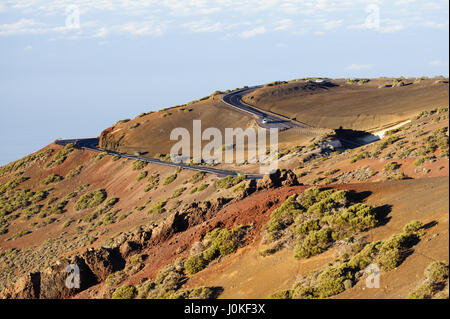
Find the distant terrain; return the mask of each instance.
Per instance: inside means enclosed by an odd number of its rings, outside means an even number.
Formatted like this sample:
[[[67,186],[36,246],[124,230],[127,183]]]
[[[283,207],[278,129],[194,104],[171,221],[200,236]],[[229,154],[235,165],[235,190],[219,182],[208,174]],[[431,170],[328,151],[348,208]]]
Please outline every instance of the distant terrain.
[[[304,124],[305,128],[292,128],[279,132],[279,170],[258,180],[247,179],[245,174],[258,172],[258,164],[199,164],[239,172],[238,176],[226,177],[140,161],[79,148],[76,144],[59,145],[54,142],[34,153],[0,168],[0,298],[320,298],[448,298],[449,230],[449,137],[448,79],[441,78],[311,79],[271,82],[244,96],[242,102],[291,122]],[[156,112],[145,112],[132,119],[123,119],[103,130],[99,138],[99,149],[170,161],[170,131],[182,126],[192,132],[192,120],[202,120],[202,128],[215,127],[219,129],[257,127],[259,123],[249,114],[244,114],[224,105],[222,98],[227,91],[216,91],[212,95],[193,102]],[[81,286],[71,289],[65,287],[65,266],[75,264],[80,268]],[[367,266],[376,265],[380,271],[380,288],[366,288]],[[365,142],[359,137],[368,133],[375,139]]]

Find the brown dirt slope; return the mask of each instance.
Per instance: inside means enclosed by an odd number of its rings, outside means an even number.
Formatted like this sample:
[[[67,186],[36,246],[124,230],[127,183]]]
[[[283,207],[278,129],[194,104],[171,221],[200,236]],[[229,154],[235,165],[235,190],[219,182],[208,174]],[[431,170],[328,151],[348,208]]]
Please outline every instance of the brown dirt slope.
[[[367,130],[406,119],[424,109],[428,109],[447,105],[449,97],[448,90],[448,81],[441,81],[436,83],[434,79],[418,81],[412,80],[403,80],[404,86],[379,88],[384,85],[391,85],[394,80],[382,79],[374,79],[364,84],[349,83],[344,80],[332,80],[333,85],[301,81],[295,81],[261,88],[244,97],[244,101],[259,108],[289,117],[316,127],[335,129],[341,126],[348,129]]]
[[[449,185],[448,177],[363,184],[343,185],[339,188],[371,193],[365,202],[376,207],[386,205],[390,206],[389,221],[386,225],[374,229],[366,233],[366,237],[370,240],[377,240],[386,239],[394,234],[401,233],[403,226],[412,220],[417,219],[425,223],[438,222],[435,226],[428,229],[425,236],[415,248],[413,254],[406,259],[404,263],[394,270],[386,273],[382,273],[380,289],[364,289],[364,281],[360,282],[353,288],[336,297],[341,298],[407,298],[408,293],[423,279],[423,272],[430,262],[437,260],[448,263],[449,259],[448,247],[449,243],[448,227],[449,201],[448,189]],[[333,249],[320,255],[304,260],[296,260],[291,249],[285,249],[265,258],[258,254],[261,249],[260,240],[258,236],[252,245],[239,250],[236,254],[206,269],[190,278],[188,286],[194,287],[201,285],[220,286],[225,289],[220,298],[266,298],[272,293],[280,289],[289,289],[299,276],[324,267],[335,258]],[[237,205],[243,206],[253,201],[251,197]],[[238,209],[244,210],[242,206]]]

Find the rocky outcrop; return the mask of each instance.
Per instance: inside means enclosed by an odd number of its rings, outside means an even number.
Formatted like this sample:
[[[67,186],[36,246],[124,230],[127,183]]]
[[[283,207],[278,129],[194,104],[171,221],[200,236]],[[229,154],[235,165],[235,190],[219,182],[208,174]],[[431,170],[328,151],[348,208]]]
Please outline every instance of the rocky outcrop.
[[[176,212],[163,223],[154,229],[154,233],[152,237],[152,244],[165,241],[175,233],[182,232],[193,226],[201,223],[211,218],[215,212],[219,211],[225,204],[229,202],[229,199],[220,197],[211,201],[197,202],[190,203],[186,208]]]
[[[278,170],[271,174],[264,175],[263,179],[259,180],[258,181],[256,186],[257,190],[268,189],[280,187],[285,186],[295,186],[300,185],[295,174],[290,170]]]
[[[5,288],[0,294],[0,298],[29,299],[61,299],[68,298],[106,279],[108,275],[124,267],[125,263],[118,250],[103,248],[86,250],[81,256],[75,256],[58,262],[54,265],[40,272],[35,272],[29,273],[22,277],[14,284]]]
[[[20,278],[15,284],[4,289],[0,294],[0,299],[34,299],[39,298],[40,290],[40,273],[38,272],[36,273],[30,273]]]
[[[83,253],[81,257],[97,279],[98,281],[102,281],[106,279],[108,275],[120,269],[124,268],[125,262],[121,255],[119,250],[115,249],[110,249],[102,247],[98,249],[92,248]]]

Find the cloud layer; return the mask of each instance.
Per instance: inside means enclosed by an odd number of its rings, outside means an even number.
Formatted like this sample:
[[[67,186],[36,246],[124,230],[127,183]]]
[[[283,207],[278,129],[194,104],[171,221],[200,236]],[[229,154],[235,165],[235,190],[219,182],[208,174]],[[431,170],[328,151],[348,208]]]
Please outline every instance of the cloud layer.
[[[6,0],[0,6],[0,15],[5,22],[0,25],[0,36],[15,36],[27,34],[59,34],[65,36],[69,33],[72,38],[103,38],[114,35],[145,36],[159,36],[170,32],[182,34],[191,33],[218,33],[225,37],[251,38],[274,32],[286,32],[294,34],[322,34],[336,32],[350,32],[365,31],[383,33],[392,33],[415,27],[439,29],[448,29],[448,16],[441,13],[448,12],[448,0],[429,0],[425,1],[405,0],[390,1],[374,0],[348,0],[344,1],[326,0],[145,0],[74,0],[69,2],[65,0]],[[73,19],[75,14],[79,17],[79,29],[68,26],[67,19]]]

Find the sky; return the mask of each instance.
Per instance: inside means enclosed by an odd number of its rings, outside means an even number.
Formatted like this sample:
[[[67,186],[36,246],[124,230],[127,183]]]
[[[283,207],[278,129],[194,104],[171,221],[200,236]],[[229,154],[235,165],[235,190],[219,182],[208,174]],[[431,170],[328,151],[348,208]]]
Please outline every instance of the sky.
[[[210,94],[214,91],[261,84],[274,81],[316,76],[335,78],[392,76],[448,76],[449,62],[449,0],[441,0],[183,0],[0,0],[0,166],[40,149],[58,138],[93,137],[122,118],[133,118],[140,113],[186,103]]]

